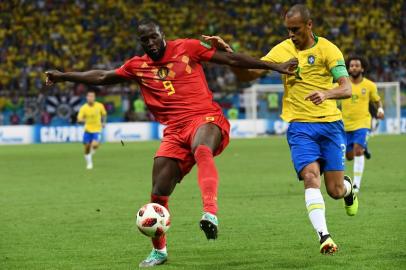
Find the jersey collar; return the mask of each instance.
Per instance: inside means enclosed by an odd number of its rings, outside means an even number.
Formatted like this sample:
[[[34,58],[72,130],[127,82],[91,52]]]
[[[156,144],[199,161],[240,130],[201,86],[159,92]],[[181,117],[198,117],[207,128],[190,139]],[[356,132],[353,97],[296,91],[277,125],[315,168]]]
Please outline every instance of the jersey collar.
[[[309,48],[311,48],[315,47],[318,42],[319,37],[317,35],[313,33],[312,33],[314,40],[315,41],[312,47]]]
[[[296,50],[299,51],[304,51],[309,50],[315,47],[317,44],[319,40],[319,37],[315,34],[312,32],[312,35],[314,39],[314,44],[310,47],[306,49],[302,50],[300,50],[295,47]],[[292,41],[293,47],[294,45]]]

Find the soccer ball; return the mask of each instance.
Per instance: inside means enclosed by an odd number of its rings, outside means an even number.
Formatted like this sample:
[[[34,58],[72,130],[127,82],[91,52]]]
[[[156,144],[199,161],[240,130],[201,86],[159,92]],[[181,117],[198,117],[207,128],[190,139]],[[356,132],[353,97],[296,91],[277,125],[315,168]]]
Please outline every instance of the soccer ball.
[[[157,237],[162,235],[166,233],[170,226],[170,215],[167,209],[159,204],[153,203],[149,203],[145,205],[138,211],[136,221],[137,226],[141,233],[149,237]]]

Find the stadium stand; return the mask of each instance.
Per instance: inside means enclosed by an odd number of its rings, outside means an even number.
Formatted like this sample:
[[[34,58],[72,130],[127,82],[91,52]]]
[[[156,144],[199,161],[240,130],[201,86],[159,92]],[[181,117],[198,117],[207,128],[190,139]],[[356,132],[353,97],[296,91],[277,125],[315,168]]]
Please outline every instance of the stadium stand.
[[[180,37],[200,38],[200,34],[220,35],[230,42],[236,50],[259,57],[265,54],[274,45],[286,37],[286,31],[283,26],[283,13],[294,1],[231,0],[217,1],[189,1],[185,0],[157,1],[92,0],[76,1],[61,0],[57,1],[0,1],[0,124],[43,123],[58,123],[54,118],[58,115],[50,109],[47,97],[63,93],[72,96],[80,96],[86,89],[84,85],[61,84],[49,89],[44,88],[44,71],[48,69],[72,70],[101,69],[112,69],[117,67],[133,55],[141,53],[134,34],[138,19],[151,16],[161,22],[168,39]],[[356,2],[348,0],[334,0],[318,1],[306,1],[309,7],[318,12],[313,14],[316,33],[335,42],[347,56],[354,53],[366,56],[370,64],[369,77],[376,81],[402,81],[402,87],[406,88],[406,5],[401,1],[379,0],[361,0]],[[229,92],[241,89],[242,85],[237,83],[233,74],[225,67],[207,64],[206,73],[211,89],[215,92]],[[103,96],[109,94],[125,95],[128,100],[136,99],[137,85],[123,85],[100,89]],[[108,113],[118,115],[118,119],[131,118],[117,110],[118,102],[110,102],[114,105]]]

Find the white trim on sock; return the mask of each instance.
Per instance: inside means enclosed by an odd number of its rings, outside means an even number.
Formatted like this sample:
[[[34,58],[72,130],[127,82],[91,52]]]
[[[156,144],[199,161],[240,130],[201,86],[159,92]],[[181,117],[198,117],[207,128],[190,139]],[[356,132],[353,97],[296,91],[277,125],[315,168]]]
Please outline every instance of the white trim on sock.
[[[156,249],[157,251],[163,253],[167,254],[167,247],[166,246],[162,249]]]

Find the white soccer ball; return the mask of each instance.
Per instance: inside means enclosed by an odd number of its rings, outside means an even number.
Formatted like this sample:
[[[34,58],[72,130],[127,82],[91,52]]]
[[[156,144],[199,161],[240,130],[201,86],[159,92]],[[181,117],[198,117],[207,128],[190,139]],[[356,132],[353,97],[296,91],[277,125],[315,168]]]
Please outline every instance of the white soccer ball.
[[[137,213],[136,223],[138,228],[140,232],[149,237],[157,237],[162,235],[166,233],[170,226],[170,215],[167,209],[159,204],[153,203],[148,203],[142,207]]]

